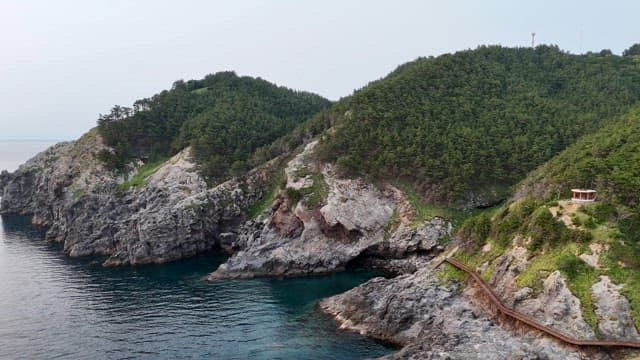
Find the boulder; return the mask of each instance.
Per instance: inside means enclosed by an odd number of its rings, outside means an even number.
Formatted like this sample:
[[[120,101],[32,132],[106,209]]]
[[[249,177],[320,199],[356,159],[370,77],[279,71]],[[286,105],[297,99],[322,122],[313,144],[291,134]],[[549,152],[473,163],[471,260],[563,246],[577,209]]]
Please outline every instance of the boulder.
[[[598,316],[598,331],[603,338],[630,340],[640,340],[640,337],[631,316],[631,308],[628,300],[619,293],[623,286],[613,284],[608,276],[601,276],[599,281],[592,286],[592,292],[596,302],[596,307],[595,311]]]

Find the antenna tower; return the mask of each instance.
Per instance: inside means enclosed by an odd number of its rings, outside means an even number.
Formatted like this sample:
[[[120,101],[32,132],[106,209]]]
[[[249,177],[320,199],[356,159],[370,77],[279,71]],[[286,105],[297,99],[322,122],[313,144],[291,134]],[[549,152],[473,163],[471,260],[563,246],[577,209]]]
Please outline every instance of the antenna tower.
[[[531,40],[531,45],[532,49],[535,45],[533,44],[535,44],[534,40],[535,42],[535,37],[536,33],[534,32],[532,32],[531,35],[532,39]]]

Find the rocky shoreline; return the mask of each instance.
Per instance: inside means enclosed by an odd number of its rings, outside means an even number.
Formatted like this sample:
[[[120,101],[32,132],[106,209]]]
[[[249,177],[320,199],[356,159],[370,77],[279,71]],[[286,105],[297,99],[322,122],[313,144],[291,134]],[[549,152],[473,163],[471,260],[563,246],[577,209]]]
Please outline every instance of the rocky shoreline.
[[[384,191],[356,179],[341,179],[336,176],[331,165],[317,165],[311,160],[316,142],[310,142],[303,151],[291,160],[285,170],[287,178],[285,188],[277,197],[271,209],[263,216],[247,223],[240,229],[238,237],[240,250],[209,276],[209,280],[229,278],[249,278],[259,276],[289,276],[325,273],[344,270],[351,262],[378,259],[382,267],[389,263],[388,269],[416,268],[410,264],[422,258],[406,259],[421,252],[429,252],[437,247],[440,239],[450,235],[452,225],[443,219],[435,218],[415,228],[398,218],[396,227],[389,226],[393,217],[407,201],[394,196],[399,190],[394,188]],[[294,203],[286,194],[289,190],[302,192],[306,189],[314,189],[325,197],[317,204],[311,205],[303,199]]]
[[[32,215],[34,224],[45,227],[47,240],[64,243],[64,251],[72,257],[94,255],[109,256],[104,265],[111,266],[169,262],[201,253],[220,246],[220,235],[238,227],[243,221],[244,211],[264,195],[271,162],[239,179],[234,179],[210,188],[198,173],[187,148],[167,161],[154,173],[144,179],[144,186],[123,188],[124,177],[105,170],[95,155],[105,147],[96,132],[92,131],[76,141],[56,145],[34,157],[12,174],[3,175],[4,185],[0,213]],[[131,177],[136,175],[132,168]]]
[[[342,329],[396,344],[403,348],[399,351],[384,358],[386,359],[615,359],[630,353],[625,350],[602,350],[569,346],[493,313],[490,304],[479,289],[471,283],[466,284],[454,282],[445,285],[438,271],[431,269],[437,259],[412,274],[401,275],[392,279],[375,278],[347,292],[322,300],[319,305],[320,309],[334,318]]]
[[[403,348],[388,359],[434,359],[612,359],[622,354],[566,346],[533,330],[518,327],[494,315],[473,285],[445,280],[441,272],[431,268],[452,235],[452,224],[439,216],[420,223],[413,221],[413,208],[402,191],[392,186],[377,187],[358,179],[347,179],[337,176],[332,164],[317,163],[313,156],[316,142],[309,143],[286,163],[277,158],[242,177],[209,187],[199,174],[187,148],[164,163],[139,186],[123,187],[123,183],[135,175],[136,164],[132,164],[129,178],[106,171],[95,157],[95,153],[105,148],[96,132],[91,132],[76,141],[58,144],[33,158],[12,174],[0,173],[1,213],[31,214],[34,222],[47,228],[47,240],[64,242],[64,251],[71,256],[106,255],[105,267],[170,262],[216,248],[232,253],[231,258],[208,276],[209,281],[233,278],[299,276],[341,271],[355,265],[382,270],[395,277],[375,278],[358,287],[320,302],[320,309],[335,318],[342,328],[399,345]],[[526,265],[526,254],[517,247],[498,260],[489,283],[509,305],[563,331],[586,338],[595,337],[594,330],[582,319],[579,300],[572,295],[559,272],[553,273],[545,280],[543,292],[535,295],[531,289],[516,287],[516,277]],[[594,291],[600,323],[597,332],[609,336],[639,338],[631,320],[629,305],[609,280],[603,278]],[[246,211],[267,195],[278,171],[283,171],[285,181],[274,190],[273,202],[254,218],[249,218]]]

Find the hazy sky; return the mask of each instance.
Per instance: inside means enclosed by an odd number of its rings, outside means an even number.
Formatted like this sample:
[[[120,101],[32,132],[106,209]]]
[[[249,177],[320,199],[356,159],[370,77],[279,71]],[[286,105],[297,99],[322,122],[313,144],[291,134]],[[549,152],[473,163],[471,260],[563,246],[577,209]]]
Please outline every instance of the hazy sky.
[[[124,0],[120,1],[18,0],[0,0],[0,138],[72,139],[93,127],[98,114],[107,112],[114,104],[129,105],[137,99],[150,96],[171,86],[173,80],[200,78],[209,73],[232,69],[241,75],[258,76],[281,85],[315,92],[335,100],[390,72],[398,65],[416,58],[475,47],[481,44],[501,44],[507,46],[529,46],[532,32],[536,32],[536,43],[556,44],[571,52],[599,51],[605,47],[618,54],[635,42],[640,42],[640,1],[492,1],[486,0],[464,1],[372,1],[327,0],[197,1]]]

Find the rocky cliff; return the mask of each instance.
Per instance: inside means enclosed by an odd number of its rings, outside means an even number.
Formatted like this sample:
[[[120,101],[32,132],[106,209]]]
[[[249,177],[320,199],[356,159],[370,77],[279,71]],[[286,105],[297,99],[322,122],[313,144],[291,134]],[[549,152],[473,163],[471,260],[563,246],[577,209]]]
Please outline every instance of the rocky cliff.
[[[518,311],[532,316],[544,324],[579,338],[588,339],[600,338],[604,339],[639,340],[640,338],[631,317],[631,309],[628,301],[620,292],[621,286],[613,284],[608,276],[602,276],[599,282],[593,285],[591,291],[593,295],[597,326],[594,330],[583,318],[580,300],[571,292],[563,275],[558,271],[552,271],[542,282],[542,290],[537,292],[530,287],[517,287],[517,277],[525,270],[529,263],[526,249],[521,246],[515,246],[495,261],[495,269],[489,280],[494,290],[513,308]]]
[[[416,272],[389,279],[377,278],[345,293],[323,300],[320,304],[321,309],[335,318],[342,328],[401,345],[403,349],[387,358],[394,359],[481,359],[604,359],[635,358],[639,352],[628,349],[604,349],[572,347],[495,313],[495,309],[475,283],[458,281],[442,268],[437,270],[432,267],[439,262],[437,258],[420,267]],[[509,308],[536,318],[540,323],[577,338],[596,339],[639,340],[639,336],[631,315],[629,301],[621,294],[622,286],[614,284],[607,276],[602,276],[592,287],[594,309],[597,316],[595,329],[584,320],[580,301],[570,290],[564,277],[559,271],[552,271],[543,279],[540,290],[517,286],[517,279],[529,265],[527,250],[521,246],[523,238],[514,238],[515,245],[496,259],[492,265],[482,264],[476,270],[487,279],[490,286]]]
[[[606,359],[611,356],[603,352],[571,348],[529,329],[521,329],[493,314],[473,285],[464,287],[462,283],[447,283],[429,263],[444,250],[443,242],[451,236],[452,224],[438,216],[421,223],[413,222],[411,205],[402,191],[390,185],[378,187],[360,180],[339,177],[332,165],[318,162],[314,155],[316,142],[312,142],[285,164],[283,183],[276,189],[272,202],[255,219],[247,219],[246,210],[264,197],[272,184],[280,158],[249,172],[246,176],[210,188],[199,174],[187,148],[162,164],[139,185],[127,187],[122,184],[136,174],[141,164],[130,164],[130,177],[115,175],[102,167],[94,154],[105,148],[97,134],[92,132],[77,141],[58,144],[35,157],[12,174],[0,173],[0,184],[3,191],[1,213],[32,214],[34,223],[47,226],[47,239],[63,242],[65,251],[72,256],[107,255],[104,265],[130,265],[173,261],[218,247],[233,253],[232,257],[209,276],[210,280],[264,276],[295,276],[340,271],[354,264],[383,269],[399,276],[389,279],[377,278],[345,293],[322,301],[321,309],[336,318],[343,328],[402,345],[403,349],[388,358],[441,359],[495,358]],[[571,293],[559,272],[550,273],[540,292],[515,286],[517,277],[528,264],[525,248],[516,246],[496,260],[492,267],[480,266],[478,272],[491,271],[489,282],[506,303],[546,324],[578,337],[592,338],[597,335],[582,317],[579,300]],[[596,311],[599,317],[597,334],[615,338],[639,338],[631,318],[629,302],[620,294],[620,288],[604,276],[593,288]]]
[[[209,250],[219,245],[219,235],[239,225],[244,219],[244,211],[263,195],[268,179],[271,162],[239,179],[234,179],[210,188],[198,173],[187,148],[160,166],[158,170],[144,179],[142,186],[125,187],[121,185],[126,179],[105,170],[94,154],[105,148],[99,135],[93,131],[74,142],[57,144],[25,163],[14,174],[3,174],[1,213],[33,214],[33,222],[48,228],[46,235],[47,239],[64,243],[64,250],[72,256],[97,255],[109,256],[104,265],[118,265],[168,262]],[[135,176],[135,165],[131,164],[131,176]]]
[[[624,356],[624,349],[611,352],[594,349],[570,347],[528,328],[522,328],[510,321],[493,315],[491,308],[481,292],[470,283],[466,288],[459,282],[445,283],[438,271],[426,266],[412,274],[402,275],[392,279],[376,278],[345,293],[321,301],[320,308],[335,318],[343,329],[360,332],[365,335],[398,344],[404,347],[400,351],[387,357],[391,359],[612,359]]]
[[[385,191],[357,179],[338,178],[330,164],[319,164],[313,161],[313,152],[317,142],[310,142],[304,150],[290,161],[285,169],[286,183],[271,208],[262,216],[244,225],[236,235],[239,251],[209,276],[210,280],[225,278],[245,278],[257,276],[285,276],[322,273],[343,270],[351,263],[357,260],[379,259],[378,263],[385,267],[415,270],[415,261],[421,261],[421,257],[411,257],[422,251],[427,252],[437,247],[439,240],[448,236],[452,225],[439,217],[417,227],[412,227],[399,219],[392,219],[403,204],[397,194],[400,190],[390,187]]]
[[[315,274],[343,270],[352,262],[360,261],[396,271],[414,271],[423,257],[419,254],[438,247],[439,240],[450,235],[451,224],[439,217],[415,227],[406,217],[406,199],[401,191],[390,186],[381,189],[357,179],[346,179],[336,176],[332,165],[318,163],[314,156],[315,142],[310,143],[287,163],[284,169],[285,183],[278,191],[270,207],[255,219],[246,219],[246,210],[263,197],[274,182],[275,170],[281,160],[276,159],[248,172],[245,176],[209,188],[199,173],[188,148],[163,163],[152,173],[141,178],[137,173],[143,164],[129,164],[129,176],[114,174],[103,167],[95,154],[106,148],[95,130],[76,141],[58,144],[37,155],[12,174],[2,173],[2,199],[0,212],[33,215],[33,222],[47,228],[46,239],[64,243],[64,251],[71,256],[106,255],[105,265],[128,265],[168,262],[219,247],[235,254],[212,275],[211,279],[226,278]]]

